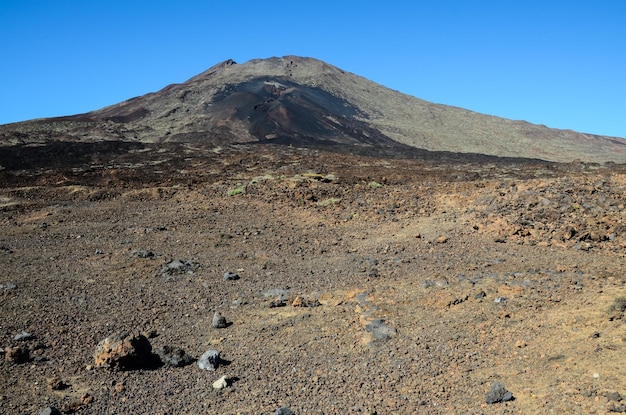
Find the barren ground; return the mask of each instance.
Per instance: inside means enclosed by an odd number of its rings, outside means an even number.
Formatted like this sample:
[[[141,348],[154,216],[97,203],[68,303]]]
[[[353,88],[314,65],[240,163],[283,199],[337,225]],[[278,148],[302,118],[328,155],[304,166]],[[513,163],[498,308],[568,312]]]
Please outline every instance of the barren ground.
[[[284,405],[297,414],[440,414],[562,413],[601,414],[622,409],[621,394],[626,394],[626,326],[623,319],[626,293],[623,266],[626,249],[626,175],[622,166],[564,165],[510,161],[423,161],[341,155],[318,150],[271,146],[238,146],[221,148],[149,149],[82,160],[83,164],[0,171],[0,348],[28,347],[30,360],[19,365],[0,358],[0,414],[34,414],[51,405],[65,413],[98,414],[146,413],[155,414],[270,414]],[[147,334],[153,349],[168,345],[181,348],[197,359],[208,349],[219,350],[224,363],[215,371],[201,371],[196,364],[180,367],[161,366],[126,371],[94,367],[94,349],[103,338],[121,332]],[[515,396],[513,401],[486,405],[485,398],[493,381],[502,383]],[[193,273],[163,275],[160,271],[167,262],[176,259],[196,264]],[[221,329],[212,328],[211,319],[217,309],[233,324]],[[212,383],[225,374],[231,385],[220,391],[213,390]],[[320,306],[293,307],[296,297]],[[61,380],[66,388],[51,389],[49,379]],[[224,281],[227,270],[239,274],[240,280]],[[13,340],[22,330],[33,335],[29,340]],[[269,307],[281,295],[287,306]],[[137,255],[138,249],[154,253],[152,257]]]

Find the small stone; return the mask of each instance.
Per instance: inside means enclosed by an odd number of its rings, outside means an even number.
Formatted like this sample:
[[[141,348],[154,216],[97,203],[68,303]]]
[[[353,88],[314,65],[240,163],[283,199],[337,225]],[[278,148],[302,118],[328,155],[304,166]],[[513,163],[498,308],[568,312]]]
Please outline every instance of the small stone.
[[[4,284],[0,284],[0,289],[4,290],[5,291],[9,291],[13,290],[17,288],[17,285],[14,283],[8,283]]]
[[[241,277],[237,274],[229,271],[225,273],[223,277],[224,281],[232,281],[237,280]]]
[[[222,376],[221,378],[215,381],[212,385],[214,389],[219,390],[223,389],[227,387],[228,387],[228,381],[226,377],[227,376]]]
[[[177,259],[170,261],[163,265],[159,273],[163,276],[169,276],[185,274],[189,275],[194,274],[195,270],[199,267],[199,264],[194,261],[187,261]]]
[[[118,393],[124,392],[125,388],[124,382],[119,382],[115,384],[115,391]]]
[[[156,353],[159,357],[161,361],[164,365],[175,367],[182,367],[188,365],[192,363],[194,359],[182,349],[169,346],[164,346],[157,349]]]
[[[620,404],[616,406],[614,403],[611,403],[607,409],[609,412],[620,413],[626,413],[626,405],[624,404]]]
[[[13,339],[13,340],[18,341],[23,341],[28,340],[33,338],[32,334],[25,331],[22,331],[22,332],[15,335]]]
[[[376,319],[371,321],[365,325],[365,330],[371,334],[374,341],[383,341],[383,342],[388,340],[397,333],[397,330],[387,324],[381,319]]]
[[[217,310],[214,314],[212,321],[212,327],[215,328],[226,328],[227,326],[227,322],[225,317],[218,311]]]
[[[282,307],[286,306],[286,302],[281,298],[277,298],[272,300],[268,303],[269,308],[273,308]]]
[[[219,355],[220,355],[219,351],[215,350],[207,350],[200,358],[197,363],[198,367],[202,370],[206,370],[213,371],[217,369],[219,365],[220,359]]]
[[[449,238],[445,236],[441,236],[436,239],[436,243],[441,244],[447,243],[449,239]]]
[[[154,253],[145,249],[137,249],[131,252],[132,257],[141,258],[147,259],[145,258],[152,258],[154,257]]]
[[[54,377],[56,378],[51,378],[47,380],[47,384],[49,389],[52,390],[60,390],[67,389],[70,385],[66,383],[62,380],[59,378]]]
[[[618,402],[622,400],[622,397],[620,393],[616,391],[610,391],[606,393],[605,396],[609,401],[613,401]]]
[[[321,304],[317,299],[315,300],[309,300],[305,298],[299,296],[297,297],[296,297],[292,303],[293,308],[294,307],[316,307],[321,305]]]
[[[487,294],[483,291],[481,291],[475,295],[474,298],[474,299],[479,300],[486,298]]]
[[[505,303],[507,300],[507,298],[503,297],[499,297],[495,298],[494,302],[497,303]]]
[[[505,389],[504,385],[498,382],[492,384],[490,389],[486,396],[486,404],[493,404],[497,403],[510,401],[514,399],[513,394]]]
[[[273,415],[295,415],[289,408],[285,407],[281,407],[274,412]]]
[[[30,358],[30,353],[28,348],[20,346],[15,347],[9,347],[5,348],[5,360],[10,363],[19,364],[28,362]]]
[[[41,410],[39,413],[39,415],[61,415],[61,414],[60,410],[55,407],[50,406]]]

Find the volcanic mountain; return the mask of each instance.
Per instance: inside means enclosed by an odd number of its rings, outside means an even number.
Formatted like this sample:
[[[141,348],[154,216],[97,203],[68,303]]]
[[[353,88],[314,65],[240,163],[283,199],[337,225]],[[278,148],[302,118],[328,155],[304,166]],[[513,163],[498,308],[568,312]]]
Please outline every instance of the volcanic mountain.
[[[215,145],[252,142],[272,142],[300,146],[339,145],[357,148],[395,148],[402,152],[417,149],[435,152],[470,153],[503,157],[532,158],[561,162],[580,160],[592,162],[626,162],[626,140],[562,130],[480,114],[459,108],[431,103],[390,89],[316,59],[287,56],[280,58],[260,59],[238,64],[231,60],[220,63],[183,83],[170,85],[157,92],[138,97],[95,111],[78,115],[30,121],[0,126],[0,142],[1,146],[52,142],[66,142],[93,143],[105,141],[145,143],[188,142]]]

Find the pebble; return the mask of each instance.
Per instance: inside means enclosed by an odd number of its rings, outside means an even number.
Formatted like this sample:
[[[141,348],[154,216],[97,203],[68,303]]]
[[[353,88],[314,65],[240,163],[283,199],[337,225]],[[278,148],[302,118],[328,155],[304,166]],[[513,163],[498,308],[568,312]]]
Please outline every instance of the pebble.
[[[486,298],[487,294],[483,291],[481,291],[475,295],[474,298],[474,299],[478,300]]]
[[[274,412],[273,415],[295,415],[289,408],[285,407],[281,407]]]
[[[222,376],[222,377],[215,381],[212,385],[214,389],[219,390],[223,389],[227,387],[228,387],[228,381],[226,377],[227,376]]]
[[[228,271],[223,276],[224,281],[232,281],[237,280],[241,277],[238,274]]]
[[[17,285],[13,283],[8,283],[4,284],[0,284],[0,289],[4,290],[5,291],[9,291],[14,289],[17,288]]]
[[[386,341],[390,339],[394,335],[397,333],[397,330],[387,324],[381,319],[375,319],[370,322],[365,326],[365,330],[371,333],[374,339],[380,341]]]
[[[608,408],[607,408],[609,412],[618,413],[626,413],[626,405],[622,404],[616,406],[614,403],[611,403]]]
[[[54,390],[54,391],[58,390],[62,390],[67,388],[71,386],[63,381],[62,379],[55,377],[47,380],[47,385],[50,390]]]
[[[60,410],[55,407],[50,406],[41,410],[39,413],[39,415],[61,415],[61,414]]]
[[[226,328],[227,326],[227,322],[225,317],[218,311],[217,310],[214,314],[212,321],[212,327],[215,328]]]
[[[22,331],[22,332],[15,335],[13,339],[13,340],[18,341],[24,341],[33,338],[32,334],[25,331]]]
[[[175,259],[164,264],[159,273],[164,276],[170,275],[183,274],[194,274],[195,270],[198,268],[199,264],[193,261],[187,261]]]
[[[514,399],[513,394],[505,389],[504,385],[498,382],[494,382],[491,387],[486,396],[486,404],[493,404],[497,403],[510,401]]]
[[[206,370],[213,371],[217,369],[219,365],[220,359],[219,355],[220,355],[219,351],[215,350],[207,350],[200,358],[197,363],[198,367],[202,370]]]
[[[618,402],[622,400],[622,397],[620,393],[616,391],[610,391],[605,394],[606,398],[610,401],[613,401]]]
[[[192,363],[194,359],[182,349],[169,346],[164,346],[157,349],[156,353],[159,357],[161,361],[164,365],[175,367],[182,367]]]
[[[28,362],[30,358],[30,353],[28,348],[20,346],[15,347],[9,347],[5,348],[5,361],[12,363],[19,364]]]
[[[503,297],[499,297],[495,298],[494,302],[497,303],[505,303],[507,300],[507,298]]]
[[[145,249],[137,249],[133,251],[132,251],[131,255],[134,257],[139,258],[152,258],[154,257],[154,253]]]

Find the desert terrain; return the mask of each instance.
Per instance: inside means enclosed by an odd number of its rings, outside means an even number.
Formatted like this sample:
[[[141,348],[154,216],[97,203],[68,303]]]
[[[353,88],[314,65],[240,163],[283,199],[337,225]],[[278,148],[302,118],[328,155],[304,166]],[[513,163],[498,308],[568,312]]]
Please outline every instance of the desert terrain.
[[[622,164],[562,163],[441,153],[401,156],[374,149],[359,155],[333,148],[263,144],[202,145],[198,143],[108,144],[85,152],[80,145],[3,147],[0,181],[0,414],[72,413],[85,414],[271,414],[275,413],[314,414],[601,414],[626,411],[626,347],[624,258],[626,251],[626,170]],[[103,339],[134,340],[137,350],[103,351]],[[196,364],[207,350],[219,351],[218,366],[209,371]],[[161,355],[173,349],[188,357],[175,364]],[[213,324],[216,310],[226,319],[226,324]],[[494,399],[494,383],[507,389]]]

